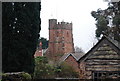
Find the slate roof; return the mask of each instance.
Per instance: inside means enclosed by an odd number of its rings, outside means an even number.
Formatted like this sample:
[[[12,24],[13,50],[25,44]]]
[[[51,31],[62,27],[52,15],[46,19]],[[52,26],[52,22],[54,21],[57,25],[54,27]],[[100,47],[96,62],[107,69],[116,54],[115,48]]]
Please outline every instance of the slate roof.
[[[85,54],[83,53],[66,53],[68,54],[64,54],[59,60],[59,64],[60,63],[64,61],[70,56],[71,56],[77,61]]]
[[[76,61],[77,61],[85,54],[83,53],[73,53],[73,57],[74,55],[76,57]]]

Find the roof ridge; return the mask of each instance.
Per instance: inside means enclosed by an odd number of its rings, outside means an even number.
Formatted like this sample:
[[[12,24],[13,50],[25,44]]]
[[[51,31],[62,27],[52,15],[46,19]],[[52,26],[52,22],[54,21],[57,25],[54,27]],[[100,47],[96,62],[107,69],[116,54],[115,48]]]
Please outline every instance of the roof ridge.
[[[117,47],[120,49],[120,42],[118,42],[118,41],[111,38],[107,36],[103,36],[105,37]]]

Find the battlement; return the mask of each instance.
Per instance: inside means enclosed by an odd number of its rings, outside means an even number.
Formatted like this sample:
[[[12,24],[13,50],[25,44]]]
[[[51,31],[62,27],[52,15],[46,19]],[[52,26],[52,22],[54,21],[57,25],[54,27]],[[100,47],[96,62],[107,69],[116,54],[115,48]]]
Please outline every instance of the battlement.
[[[72,30],[72,23],[64,22],[65,21],[60,22],[57,22],[57,19],[49,19],[49,29],[68,29]]]
[[[64,24],[65,25],[72,24],[72,23],[61,21],[63,22],[57,22],[58,26],[60,23],[61,25]]]

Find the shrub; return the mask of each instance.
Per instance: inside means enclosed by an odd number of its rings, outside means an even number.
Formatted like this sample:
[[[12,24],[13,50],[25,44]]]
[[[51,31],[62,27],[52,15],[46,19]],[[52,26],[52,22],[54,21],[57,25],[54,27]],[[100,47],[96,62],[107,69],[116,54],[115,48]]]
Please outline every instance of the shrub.
[[[62,62],[64,63],[61,63],[61,65],[57,67],[60,67],[58,68],[58,72],[56,72],[56,74],[58,77],[67,78],[78,78],[79,76],[78,72],[76,72],[72,66],[69,66],[66,62]]]
[[[17,80],[15,81],[19,80],[21,81],[25,80],[29,80],[30,81],[32,79],[30,74],[25,72],[16,72],[12,73],[2,73],[2,80],[5,81],[10,81],[8,80],[12,81],[10,80]]]
[[[47,79],[45,78],[51,79],[49,78],[54,78],[54,66],[53,66],[49,64],[48,63],[48,59],[45,57],[39,57],[35,58],[35,66],[34,75],[34,79]]]

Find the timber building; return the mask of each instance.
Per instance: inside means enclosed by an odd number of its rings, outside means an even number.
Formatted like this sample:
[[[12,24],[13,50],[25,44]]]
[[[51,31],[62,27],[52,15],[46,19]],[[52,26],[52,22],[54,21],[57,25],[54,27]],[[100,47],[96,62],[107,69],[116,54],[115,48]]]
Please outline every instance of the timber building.
[[[95,46],[82,57],[80,58],[78,62],[79,62],[80,74],[80,79],[96,79],[94,80],[99,79],[114,78],[120,78],[120,45],[117,41],[110,39],[109,38],[104,36]]]

